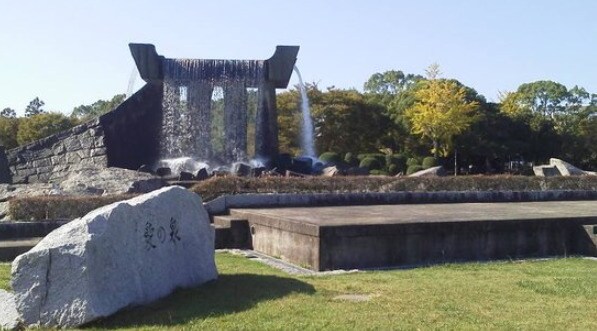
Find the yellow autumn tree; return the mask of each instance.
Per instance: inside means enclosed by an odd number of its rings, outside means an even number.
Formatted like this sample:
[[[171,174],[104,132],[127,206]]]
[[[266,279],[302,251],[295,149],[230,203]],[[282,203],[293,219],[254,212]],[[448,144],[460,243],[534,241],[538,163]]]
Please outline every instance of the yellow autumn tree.
[[[452,149],[454,136],[466,131],[476,119],[476,112],[480,103],[473,101],[468,101],[466,97],[466,89],[455,81],[435,78],[430,76],[430,79],[419,89],[415,93],[415,103],[405,111],[405,115],[411,125],[411,132],[431,140],[433,146],[431,151],[436,158],[440,155],[447,156]]]

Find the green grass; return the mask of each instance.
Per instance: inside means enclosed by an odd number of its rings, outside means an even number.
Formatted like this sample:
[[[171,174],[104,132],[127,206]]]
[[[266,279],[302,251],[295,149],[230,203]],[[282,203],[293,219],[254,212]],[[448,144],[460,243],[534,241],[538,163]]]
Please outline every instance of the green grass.
[[[0,263],[0,289],[6,290],[10,290],[10,288],[11,267],[10,263]]]
[[[597,330],[595,314],[597,305],[597,261],[575,258],[539,261],[456,264],[406,270],[367,272],[328,276],[291,276],[256,262],[240,257],[222,253],[216,255],[220,276],[219,280],[191,290],[179,291],[167,298],[149,306],[131,309],[89,326],[92,329],[186,329],[249,329],[253,330],[274,329],[434,329],[438,328],[457,329],[568,329]],[[369,295],[371,299],[363,302],[343,301],[334,298],[344,294],[358,294]]]

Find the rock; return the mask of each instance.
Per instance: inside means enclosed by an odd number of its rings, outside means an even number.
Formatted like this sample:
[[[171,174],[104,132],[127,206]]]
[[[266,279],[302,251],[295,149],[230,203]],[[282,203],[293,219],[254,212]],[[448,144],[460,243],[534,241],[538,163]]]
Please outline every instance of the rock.
[[[407,177],[428,177],[441,176],[445,176],[446,172],[443,166],[437,166],[435,167],[434,167],[419,171],[412,174]]]
[[[156,173],[157,176],[164,177],[170,176],[172,173],[171,169],[167,167],[159,167],[161,168],[157,168],[155,173]]]
[[[292,164],[290,168],[291,171],[296,173],[307,174],[311,174],[313,171],[313,161],[311,158],[307,157],[299,157],[292,159]]]
[[[232,173],[236,175],[237,176],[243,177],[247,177],[251,175],[251,166],[245,163],[239,162],[233,164],[232,169]]]
[[[0,330],[15,330],[19,329],[19,316],[16,307],[14,295],[11,293],[0,289]]]
[[[534,166],[533,169],[535,176],[544,177],[561,176],[561,174],[557,167],[553,166],[546,165],[543,165],[539,166]]]
[[[209,178],[209,173],[208,173],[206,168],[202,168],[194,175],[195,179],[201,181]]]
[[[563,176],[576,176],[591,175],[595,175],[595,172],[593,172],[582,170],[562,160],[555,158],[550,158],[550,163],[549,161],[550,166],[555,166],[561,174]]]
[[[151,167],[147,165],[144,164],[139,167],[137,171],[140,172],[148,173],[152,174],[153,172]]]
[[[346,170],[346,175],[351,176],[365,176],[369,175],[369,171],[367,168],[355,167],[351,167]]]
[[[340,173],[339,169],[335,166],[331,166],[333,167],[327,167],[322,170],[322,176],[327,177],[335,177],[341,174]]]
[[[12,268],[12,284],[15,295],[16,307],[25,325],[37,325],[51,327],[75,327],[102,317],[108,316],[126,307],[148,303],[168,295],[178,288],[193,287],[217,278],[217,272],[214,260],[214,231],[210,225],[209,218],[198,196],[180,187],[175,186],[165,188],[125,201],[119,202],[100,208],[53,231],[31,250],[15,259]]]
[[[103,169],[88,169],[72,172],[60,185],[61,190],[66,194],[89,195],[105,195],[131,193],[147,193],[167,185],[162,179],[150,174],[119,168],[105,168]]]
[[[267,168],[263,167],[255,167],[257,168],[252,168],[251,172],[251,176],[254,177],[261,177],[262,174],[266,171],[267,171]]]
[[[12,176],[11,172],[9,168],[8,160],[6,155],[4,147],[0,146],[0,183],[12,183]]]
[[[179,181],[190,181],[194,179],[194,175],[191,173],[185,171],[181,171],[178,178]]]
[[[550,158],[549,165],[541,165],[533,167],[533,171],[535,175],[540,177],[563,176],[583,176],[590,175],[592,176],[597,175],[597,173],[590,171],[586,171],[578,168],[574,166],[569,163],[557,158]]]

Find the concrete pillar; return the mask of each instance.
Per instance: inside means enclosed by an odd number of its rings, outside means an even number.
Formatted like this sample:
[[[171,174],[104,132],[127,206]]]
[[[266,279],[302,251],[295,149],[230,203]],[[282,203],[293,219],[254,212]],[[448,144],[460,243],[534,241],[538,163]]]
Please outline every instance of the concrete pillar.
[[[240,161],[246,159],[247,147],[247,102],[246,87],[244,81],[228,82],[224,87],[224,115],[225,137],[225,160],[228,162]]]
[[[273,83],[266,81],[259,87],[258,94],[258,103],[256,119],[256,126],[255,149],[257,157],[271,161],[278,153],[278,130],[275,85]]]
[[[190,83],[187,91],[190,121],[193,132],[191,136],[193,140],[192,145],[196,155],[192,155],[202,160],[210,160],[213,154],[211,136],[212,116],[211,101],[213,90],[213,85],[205,81],[196,81]]]

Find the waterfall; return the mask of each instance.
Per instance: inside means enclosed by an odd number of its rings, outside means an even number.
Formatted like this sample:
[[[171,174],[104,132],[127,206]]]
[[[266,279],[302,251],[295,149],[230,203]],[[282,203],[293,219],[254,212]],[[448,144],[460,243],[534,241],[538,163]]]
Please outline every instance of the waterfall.
[[[306,89],[302,79],[301,73],[295,64],[294,69],[296,73],[299,80],[299,88],[301,96],[302,129],[301,132],[301,146],[302,156],[305,156],[315,158],[316,154],[314,143],[314,129],[313,122],[311,116],[308,97]]]
[[[247,159],[247,127],[248,123],[247,112],[247,88],[260,88],[265,78],[264,61],[246,60],[164,59],[162,63],[164,72],[164,91],[162,103],[163,115],[160,143],[160,158],[165,159],[174,159],[188,157],[212,164],[229,164]],[[224,136],[215,138],[212,133],[212,125],[216,121],[222,121]],[[223,98],[222,102],[212,100],[212,93],[217,90],[223,91]],[[213,151],[216,140],[223,146],[224,151]],[[223,113],[214,111],[223,107]],[[218,115],[224,118],[213,118]]]

